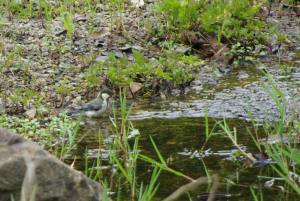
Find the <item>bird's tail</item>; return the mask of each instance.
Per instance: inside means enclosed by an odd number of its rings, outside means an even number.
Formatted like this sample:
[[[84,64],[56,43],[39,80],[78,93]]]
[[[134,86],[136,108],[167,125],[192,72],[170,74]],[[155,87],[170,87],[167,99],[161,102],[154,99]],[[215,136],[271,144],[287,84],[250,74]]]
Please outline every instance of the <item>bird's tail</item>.
[[[81,114],[81,112],[84,112],[81,110],[73,110],[75,111],[71,111],[67,112],[67,116],[77,116]]]

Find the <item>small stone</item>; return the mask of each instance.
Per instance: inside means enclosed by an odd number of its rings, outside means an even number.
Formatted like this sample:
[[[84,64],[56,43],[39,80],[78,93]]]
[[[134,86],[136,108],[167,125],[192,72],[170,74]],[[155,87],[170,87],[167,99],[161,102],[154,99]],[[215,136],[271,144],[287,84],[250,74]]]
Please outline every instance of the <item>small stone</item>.
[[[80,79],[84,78],[84,74],[79,74],[77,77]]]
[[[120,52],[115,52],[115,57],[118,58],[123,58],[123,54]]]
[[[109,61],[109,60],[108,56],[100,56],[96,58],[95,61],[98,62]]]
[[[79,46],[81,43],[79,41],[75,41],[74,44],[75,46]]]

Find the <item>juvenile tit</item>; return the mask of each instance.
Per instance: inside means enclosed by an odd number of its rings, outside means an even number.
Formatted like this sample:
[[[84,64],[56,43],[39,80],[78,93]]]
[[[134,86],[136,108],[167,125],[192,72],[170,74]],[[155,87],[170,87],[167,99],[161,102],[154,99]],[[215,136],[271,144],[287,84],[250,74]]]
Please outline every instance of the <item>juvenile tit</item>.
[[[87,116],[91,118],[96,118],[103,117],[108,107],[108,101],[110,97],[113,97],[112,92],[112,91],[108,89],[103,89],[105,90],[100,91],[97,97],[86,104],[80,109],[78,110],[72,111],[67,113],[68,116],[74,116],[83,112],[83,115]]]

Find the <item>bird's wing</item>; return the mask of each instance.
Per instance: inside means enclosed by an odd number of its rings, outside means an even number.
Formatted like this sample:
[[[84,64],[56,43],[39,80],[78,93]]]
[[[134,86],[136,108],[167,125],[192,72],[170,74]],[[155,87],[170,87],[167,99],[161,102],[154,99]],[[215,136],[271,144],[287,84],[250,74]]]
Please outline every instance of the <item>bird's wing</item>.
[[[102,103],[97,103],[99,104],[87,104],[82,107],[81,110],[88,111],[96,111],[102,108]]]

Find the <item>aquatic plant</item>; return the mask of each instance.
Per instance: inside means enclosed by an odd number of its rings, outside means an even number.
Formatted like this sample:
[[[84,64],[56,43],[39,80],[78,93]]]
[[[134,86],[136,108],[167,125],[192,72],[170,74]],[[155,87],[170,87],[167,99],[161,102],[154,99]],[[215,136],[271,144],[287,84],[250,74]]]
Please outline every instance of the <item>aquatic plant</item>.
[[[273,77],[270,74],[264,65],[260,63],[264,68],[263,72],[268,80],[268,83],[263,85],[266,91],[276,104],[278,111],[278,115],[271,121],[266,117],[263,122],[256,122],[253,117],[249,103],[246,110],[254,129],[254,134],[248,128],[248,130],[260,153],[261,154],[267,153],[267,156],[258,158],[254,158],[251,153],[248,153],[244,150],[240,148],[237,142],[237,135],[235,127],[233,133],[226,123],[225,117],[223,121],[223,126],[219,121],[218,123],[239,150],[239,154],[243,155],[255,163],[259,160],[260,163],[264,163],[264,165],[270,165],[274,171],[279,176],[266,177],[267,181],[265,182],[265,186],[272,186],[275,181],[283,181],[294,189],[294,191],[300,196],[299,169],[296,165],[300,165],[300,155],[298,151],[299,133],[299,129],[300,125],[298,116],[299,112],[296,108],[297,100],[299,96],[295,83],[292,83],[292,88],[288,94],[283,93]],[[259,125],[263,125],[265,133],[268,137],[266,141],[259,139],[258,131]],[[255,199],[258,198],[251,186],[250,189]],[[269,163],[265,162],[268,158],[272,159],[275,163]],[[271,140],[277,138],[279,140]]]
[[[266,117],[264,127],[266,134],[270,137],[268,138],[273,140],[274,136],[279,136],[280,141],[268,142],[260,142],[258,138],[254,136],[250,133],[253,137],[253,139],[261,151],[260,145],[262,146],[271,159],[275,161],[277,165],[270,164],[273,170],[287,183],[300,195],[299,170],[295,165],[300,165],[300,155],[297,150],[297,142],[299,141],[298,136],[299,136],[298,132],[300,124],[298,117],[299,111],[296,110],[297,90],[295,83],[293,83],[293,87],[289,94],[290,98],[287,98],[288,95],[283,93],[272,76],[268,72],[265,67],[265,71],[263,71],[269,82],[268,85],[264,84],[265,89],[276,104],[280,114],[277,119],[274,119],[271,123]],[[247,110],[254,128],[257,128],[257,123],[253,119],[250,108]],[[277,178],[272,178],[275,180]]]
[[[187,179],[189,183],[181,187],[164,200],[170,201],[175,199],[200,185],[208,183],[212,184],[212,188],[210,188],[211,195],[207,196],[212,199],[217,188],[218,184],[218,177],[215,175],[210,175],[208,170],[206,170],[207,176],[194,179],[170,168],[159,151],[152,137],[150,136],[151,141],[155,149],[160,161],[158,162],[144,155],[140,154],[139,145],[138,145],[140,134],[138,130],[134,128],[130,121],[128,119],[131,109],[132,108],[126,109],[126,98],[125,93],[121,93],[120,89],[121,109],[120,115],[117,116],[116,108],[113,107],[114,113],[113,118],[110,118],[112,125],[113,141],[105,143],[109,153],[108,161],[111,169],[110,184],[107,183],[107,179],[103,182],[102,182],[106,189],[113,189],[115,181],[118,188],[117,200],[119,200],[121,196],[121,189],[128,189],[132,199],[142,201],[150,201],[154,197],[156,192],[160,190],[158,181],[161,171],[165,170],[179,176]],[[138,159],[145,161],[156,167],[152,168],[151,167],[152,175],[149,181],[147,181],[148,185],[144,186],[144,182],[138,183],[137,180],[136,173],[138,166]],[[88,150],[86,147],[85,156],[85,175],[91,178],[99,179],[100,175],[102,172],[100,166],[101,153],[99,148],[96,163],[95,160],[91,168],[88,167]],[[101,132],[99,129],[99,147],[101,146]]]

